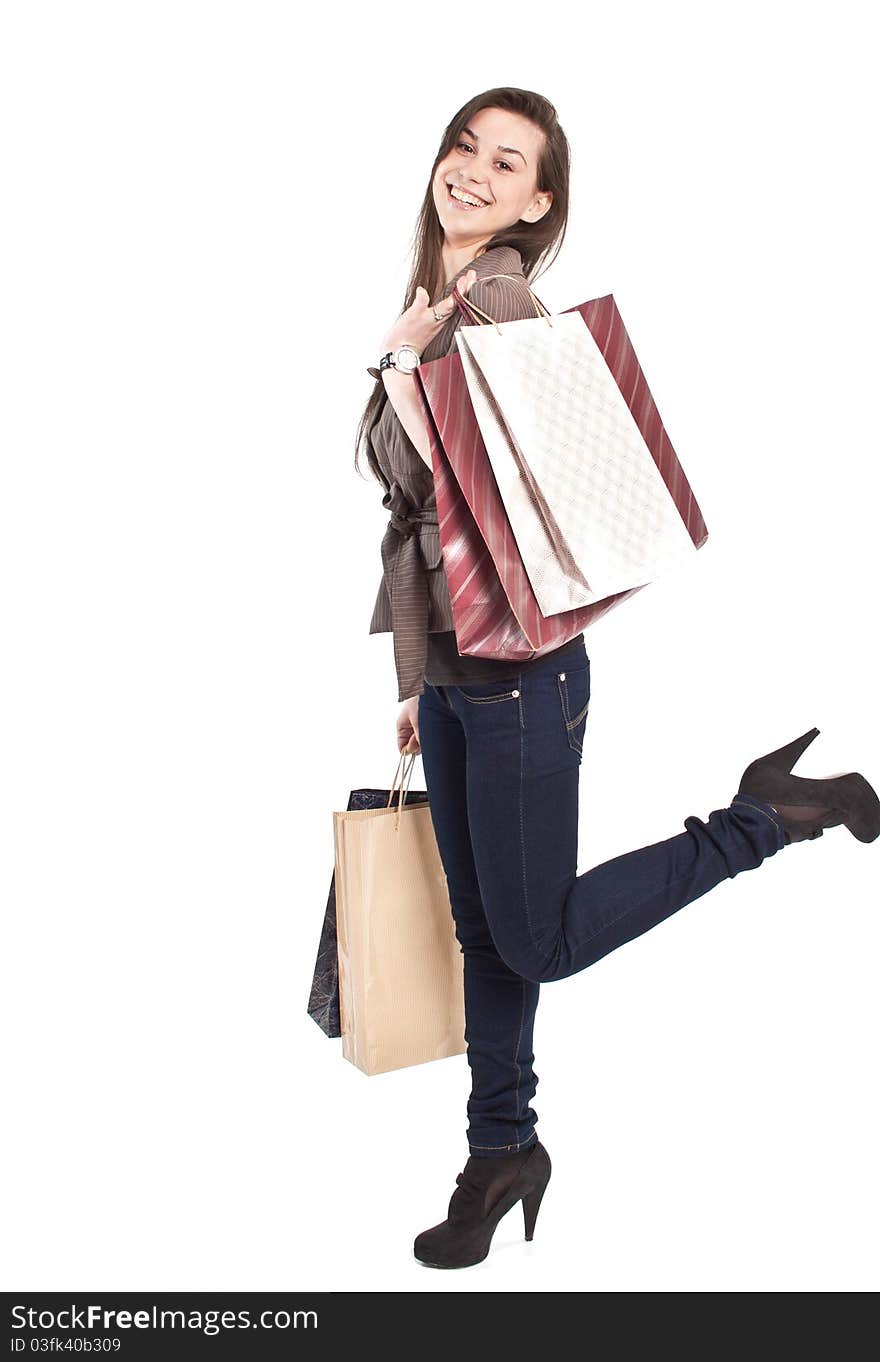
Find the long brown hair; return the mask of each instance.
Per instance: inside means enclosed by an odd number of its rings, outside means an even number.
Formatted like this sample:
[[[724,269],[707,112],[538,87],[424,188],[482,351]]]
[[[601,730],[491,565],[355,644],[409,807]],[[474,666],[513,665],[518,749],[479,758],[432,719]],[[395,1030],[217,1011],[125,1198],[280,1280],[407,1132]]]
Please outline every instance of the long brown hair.
[[[546,213],[535,223],[518,222],[495,234],[485,246],[486,251],[503,244],[514,247],[520,252],[525,277],[532,285],[542,266],[549,267],[560,251],[566,229],[569,209],[570,147],[551,102],[537,93],[513,87],[494,88],[473,97],[453,117],[443,135],[429,177],[414,236],[413,262],[401,312],[412,304],[418,286],[423,286],[436,303],[446,286],[442,257],[444,234],[433,200],[432,185],[437,166],[449,153],[474,115],[483,108],[496,108],[520,114],[529,120],[544,133],[537,166],[537,191],[553,193],[552,204]],[[358,427],[355,450],[355,469],[360,472],[358,457],[363,445],[371,471],[388,491],[388,487],[368,438],[384,396],[384,382],[378,378]]]

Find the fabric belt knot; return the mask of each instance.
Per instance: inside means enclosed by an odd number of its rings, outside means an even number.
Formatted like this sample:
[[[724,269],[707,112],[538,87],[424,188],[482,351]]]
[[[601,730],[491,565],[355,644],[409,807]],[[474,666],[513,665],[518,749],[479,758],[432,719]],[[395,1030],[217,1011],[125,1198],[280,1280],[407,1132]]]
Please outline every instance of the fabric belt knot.
[[[427,637],[429,618],[429,592],[421,540],[423,530],[437,531],[439,523],[436,507],[416,508],[409,503],[398,484],[393,484],[383,499],[383,504],[391,513],[387,530],[382,543],[382,557],[390,601],[395,664],[399,686],[398,701],[422,693],[427,662]]]
[[[390,519],[390,523],[393,529],[404,538],[409,538],[416,530],[416,521],[410,516],[393,513]]]

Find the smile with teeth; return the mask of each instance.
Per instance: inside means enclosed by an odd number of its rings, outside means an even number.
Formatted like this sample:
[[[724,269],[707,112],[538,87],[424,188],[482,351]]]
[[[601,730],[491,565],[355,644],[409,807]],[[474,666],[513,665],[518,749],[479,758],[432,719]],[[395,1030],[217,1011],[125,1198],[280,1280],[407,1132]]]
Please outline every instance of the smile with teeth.
[[[487,205],[482,201],[462,190],[457,187],[447,185],[449,195],[466,209],[471,210]]]

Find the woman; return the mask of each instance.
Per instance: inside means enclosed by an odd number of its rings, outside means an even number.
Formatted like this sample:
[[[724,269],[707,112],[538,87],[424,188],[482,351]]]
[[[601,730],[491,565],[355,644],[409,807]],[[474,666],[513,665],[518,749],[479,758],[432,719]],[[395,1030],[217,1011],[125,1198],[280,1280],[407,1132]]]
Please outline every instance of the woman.
[[[467,1131],[469,1155],[444,1220],[415,1238],[415,1256],[432,1266],[461,1267],[483,1260],[500,1217],[521,1200],[529,1240],[551,1167],[536,1130],[533,1028],[540,984],[576,973],[741,871],[755,868],[782,848],[842,824],[865,843],[880,835],[880,802],[868,782],[856,772],[815,781],[790,775],[793,764],[819,732],[817,728],[748,766],[729,807],[683,821],[686,831],[576,875],[579,771],[590,698],[590,664],[582,634],[552,653],[520,663],[458,656],[440,545],[429,448],[409,363],[427,361],[452,352],[462,316],[449,297],[454,283],[487,314],[500,322],[536,315],[526,282],[564,237],[568,203],[569,148],[551,103],[529,91],[496,88],[474,98],[454,116],[443,137],[422,207],[405,310],[382,340],[383,364],[359,431],[392,515],[382,543],[383,574],[369,632],[392,632],[399,691],[398,748],[420,753],[464,967],[467,1054],[472,1078]]]

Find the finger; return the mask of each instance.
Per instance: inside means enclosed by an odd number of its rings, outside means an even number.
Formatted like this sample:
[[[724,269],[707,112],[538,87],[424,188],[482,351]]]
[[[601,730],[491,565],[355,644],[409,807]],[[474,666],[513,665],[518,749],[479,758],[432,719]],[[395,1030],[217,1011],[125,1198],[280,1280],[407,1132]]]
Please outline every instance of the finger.
[[[455,286],[462,295],[466,294],[468,290],[476,280],[476,271],[469,271],[457,281]],[[440,314],[440,322],[445,323],[456,311],[456,304],[449,294],[449,299],[452,303],[452,307],[445,312]]]

